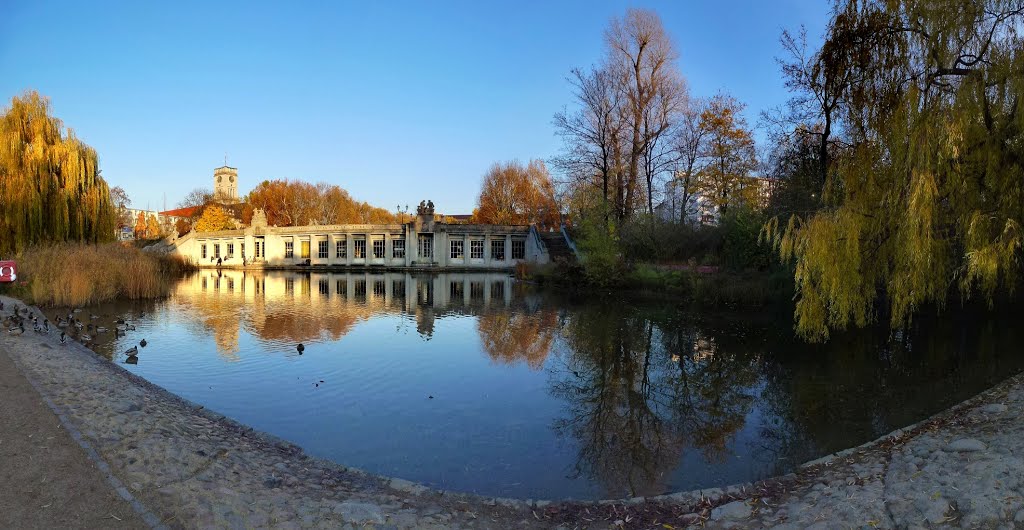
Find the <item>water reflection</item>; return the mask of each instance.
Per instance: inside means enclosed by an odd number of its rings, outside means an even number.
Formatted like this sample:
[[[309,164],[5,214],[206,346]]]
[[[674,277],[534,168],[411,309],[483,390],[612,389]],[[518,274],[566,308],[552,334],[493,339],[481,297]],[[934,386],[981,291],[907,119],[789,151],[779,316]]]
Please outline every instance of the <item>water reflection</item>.
[[[183,306],[201,328],[215,336],[218,352],[228,360],[237,360],[240,329],[268,342],[338,341],[358,323],[378,313],[397,313],[415,319],[417,332],[426,340],[434,334],[434,318],[449,312],[483,314],[498,307],[508,309],[517,290],[509,274],[451,273],[432,275],[401,272],[361,273],[270,273],[233,270],[206,270],[184,280],[174,288],[174,300]],[[530,346],[525,358],[539,366],[547,356],[551,338],[544,347],[537,346],[534,339],[541,331],[525,320],[514,319],[505,325],[507,332],[514,333],[516,343]],[[502,324],[496,322],[481,326],[481,336],[492,336],[501,343],[493,343],[493,357],[510,359],[516,356],[501,339]]]
[[[1020,370],[1024,363],[1016,317],[952,313],[942,319],[920,318],[908,332],[894,335],[881,328],[846,334],[826,345],[808,346],[791,337],[791,323],[755,315],[695,315],[661,302],[557,297],[517,283],[505,274],[450,274],[204,271],[179,283],[171,299],[151,306],[104,310],[110,318],[148,312],[136,331],[103,345],[112,356],[147,336],[154,340],[128,369],[208,407],[299,444],[311,452],[352,466],[455,490],[525,498],[592,498],[648,495],[748,481],[788,471],[801,462],[866,441],[930,415]],[[294,349],[300,341],[308,348],[301,358]]]

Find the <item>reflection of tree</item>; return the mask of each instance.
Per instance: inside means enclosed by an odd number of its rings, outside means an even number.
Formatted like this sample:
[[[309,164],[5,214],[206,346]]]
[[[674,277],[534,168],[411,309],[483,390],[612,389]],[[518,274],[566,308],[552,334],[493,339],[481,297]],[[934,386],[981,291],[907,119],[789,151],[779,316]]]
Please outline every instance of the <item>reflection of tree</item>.
[[[752,389],[757,379],[756,363],[751,356],[723,351],[717,340],[700,338],[693,327],[677,321],[655,320],[636,308],[613,304],[574,311],[563,330],[568,348],[565,368],[556,371],[552,392],[567,401],[569,417],[555,422],[556,431],[576,439],[580,446],[576,470],[602,484],[608,496],[657,494],[666,491],[671,472],[678,466],[683,448],[688,445],[704,451],[706,456],[720,458],[726,454],[726,444],[744,424],[753,402]]]
[[[1017,370],[1024,362],[1019,356],[1001,356],[1007,346],[1015,344],[1014,326],[1019,316],[1012,314],[993,314],[967,309],[954,311],[940,318],[928,315],[917,317],[908,329],[895,331],[877,326],[835,336],[826,344],[807,345],[794,341],[787,335],[775,338],[766,347],[778,352],[774,363],[765,363],[764,404],[796,434],[790,436],[787,456],[793,464],[869,441],[885,433],[921,420],[978,392]],[[760,436],[782,438],[785,434],[773,428]]]
[[[531,369],[537,370],[542,367],[550,351],[557,325],[557,313],[553,310],[547,309],[532,313],[512,312],[506,310],[487,312],[478,315],[477,326],[483,348],[494,361],[509,364],[525,361]]]

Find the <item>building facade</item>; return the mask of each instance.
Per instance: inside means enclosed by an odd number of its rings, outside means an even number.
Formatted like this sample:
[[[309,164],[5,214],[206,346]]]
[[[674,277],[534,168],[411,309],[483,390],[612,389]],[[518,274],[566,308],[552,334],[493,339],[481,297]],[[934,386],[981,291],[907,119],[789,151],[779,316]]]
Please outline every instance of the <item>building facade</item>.
[[[251,225],[247,228],[214,232],[192,232],[173,242],[174,251],[202,267],[259,268],[341,268],[505,270],[514,268],[517,263],[547,263],[550,259],[549,253],[536,228],[529,226],[517,226],[443,223],[434,221],[433,206],[422,204],[412,222],[401,224],[359,224],[281,227],[267,226],[265,215],[259,209],[254,213]]]

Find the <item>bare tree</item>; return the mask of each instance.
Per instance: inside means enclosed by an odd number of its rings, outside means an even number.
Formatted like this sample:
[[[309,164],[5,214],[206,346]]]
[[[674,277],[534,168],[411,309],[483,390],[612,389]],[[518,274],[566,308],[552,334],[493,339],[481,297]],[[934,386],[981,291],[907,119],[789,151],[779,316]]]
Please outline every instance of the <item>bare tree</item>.
[[[562,154],[553,160],[553,164],[577,183],[593,183],[600,188],[606,214],[610,211],[610,187],[615,186],[621,172],[621,134],[622,124],[619,114],[621,93],[616,87],[609,71],[603,68],[595,68],[589,71],[573,69],[569,81],[575,88],[575,95],[580,108],[573,114],[565,110],[555,115],[554,122],[556,134],[562,137],[564,144]]]
[[[608,52],[608,67],[618,84],[624,105],[622,111],[628,134],[625,179],[620,180],[616,198],[620,220],[628,215],[634,205],[645,158],[653,165],[657,163],[656,146],[663,135],[670,129],[673,115],[683,108],[686,96],[685,85],[676,65],[677,53],[657,14],[650,10],[629,9],[623,19],[613,19],[605,35]],[[653,213],[652,189],[653,173],[646,176],[649,211]]]
[[[606,55],[602,64],[587,71],[574,69],[570,78],[579,107],[575,112],[563,111],[555,116],[554,124],[564,143],[562,154],[553,160],[553,165],[571,178],[576,187],[583,182],[599,186],[606,214],[612,213],[619,222],[642,208],[653,214],[656,182],[672,168],[676,156],[669,138],[676,116],[685,109],[687,97],[685,84],[676,66],[676,52],[657,15],[650,11],[630,9],[622,19],[613,19],[605,33]]]
[[[855,69],[844,67],[848,60],[836,45],[828,44],[816,53],[808,53],[806,29],[802,25],[795,35],[787,30],[782,31],[780,43],[789,57],[777,59],[791,97],[783,108],[776,108],[762,113],[762,122],[769,127],[775,143],[786,143],[790,140],[784,137],[805,136],[811,137],[816,146],[818,185],[822,189],[826,183],[832,152],[840,145],[836,133],[846,88],[857,81],[853,78]]]
[[[680,194],[680,222],[686,222],[690,204],[693,200],[698,186],[698,174],[702,169],[709,131],[702,117],[708,106],[707,100],[701,99],[691,99],[687,109],[679,115],[677,124],[674,130],[673,142],[676,155],[674,177],[675,181],[674,185]]]

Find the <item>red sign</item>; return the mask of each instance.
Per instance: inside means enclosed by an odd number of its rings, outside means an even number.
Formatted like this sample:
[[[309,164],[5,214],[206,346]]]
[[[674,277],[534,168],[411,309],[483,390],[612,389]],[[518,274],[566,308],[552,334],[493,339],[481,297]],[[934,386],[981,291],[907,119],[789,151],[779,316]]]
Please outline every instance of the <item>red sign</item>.
[[[5,282],[9,283],[15,281],[17,277],[16,272],[16,263],[13,261],[0,261],[0,282]]]

